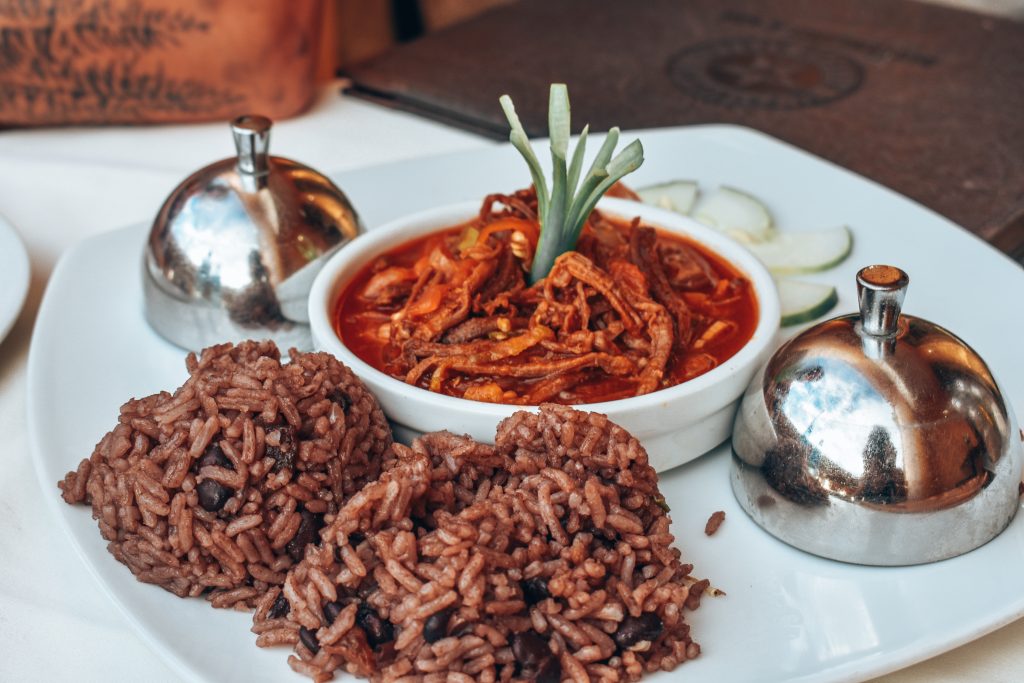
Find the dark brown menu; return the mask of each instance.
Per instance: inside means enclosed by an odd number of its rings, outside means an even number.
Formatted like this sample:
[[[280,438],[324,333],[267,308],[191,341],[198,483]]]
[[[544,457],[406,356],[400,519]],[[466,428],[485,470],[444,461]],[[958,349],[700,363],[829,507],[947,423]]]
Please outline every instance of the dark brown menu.
[[[895,0],[674,0],[524,0],[408,44],[350,71],[356,93],[496,137],[505,137],[508,128],[496,100],[501,93],[510,92],[529,134],[546,134],[547,84],[558,81],[570,85],[575,121],[589,121],[592,129],[653,127],[712,122],[736,123],[759,129],[876,180],[940,212],[1020,260],[1024,258],[1024,24],[921,3]]]

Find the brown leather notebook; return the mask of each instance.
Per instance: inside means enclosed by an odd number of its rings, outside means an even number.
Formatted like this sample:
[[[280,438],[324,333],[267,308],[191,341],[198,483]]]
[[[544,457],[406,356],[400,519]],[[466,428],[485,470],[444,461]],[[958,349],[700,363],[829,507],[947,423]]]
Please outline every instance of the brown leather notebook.
[[[654,0],[626,3],[613,0],[524,0],[397,48],[375,61],[350,69],[354,93],[496,137],[506,137],[507,125],[496,100],[501,93],[510,92],[529,134],[546,135],[547,83],[559,81],[570,85],[575,121],[589,121],[592,129],[653,127],[724,121],[754,127],[872,178],[940,212],[1020,260],[1024,258],[1024,24],[915,2],[888,0]]]

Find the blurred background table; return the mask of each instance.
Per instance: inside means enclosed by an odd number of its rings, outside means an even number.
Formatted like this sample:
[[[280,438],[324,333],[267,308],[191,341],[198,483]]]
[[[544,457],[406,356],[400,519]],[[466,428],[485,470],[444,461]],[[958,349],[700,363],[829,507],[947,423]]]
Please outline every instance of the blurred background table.
[[[29,298],[16,326],[0,347],[0,434],[5,435],[0,455],[0,617],[0,681],[99,681],[121,680],[174,681],[174,675],[139,639],[87,572],[44,505],[43,496],[58,496],[56,487],[41,492],[32,469],[25,419],[26,364],[32,327],[46,280],[61,253],[79,240],[117,227],[150,222],[167,193],[187,174],[215,158],[230,155],[230,140],[224,123],[159,127],[25,130],[0,133],[0,210],[18,229],[29,250],[33,272]],[[279,124],[274,128],[274,150],[329,172],[418,156],[477,148],[493,143],[476,136],[338,94],[337,85],[331,85],[308,114]],[[1024,619],[958,649],[881,679],[887,683],[1024,681],[1024,662],[1018,654],[1024,631]],[[950,600],[968,599],[970,582],[985,577],[964,577],[964,586],[950,586]],[[70,344],[75,330],[68,330]]]
[[[527,134],[543,136],[547,128],[547,84],[564,81],[572,94],[574,120],[589,122],[593,130],[636,129],[725,122],[754,128],[885,185],[943,215],[1024,263],[1024,23],[932,4],[895,0],[700,0],[623,3],[616,0],[519,0],[345,68],[355,95],[503,140],[507,123],[492,102],[503,93],[511,94]]]

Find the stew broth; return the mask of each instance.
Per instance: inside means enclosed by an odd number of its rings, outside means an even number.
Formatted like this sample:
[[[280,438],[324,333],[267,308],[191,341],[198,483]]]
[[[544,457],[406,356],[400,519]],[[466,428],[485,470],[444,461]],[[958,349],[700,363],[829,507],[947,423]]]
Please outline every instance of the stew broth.
[[[522,282],[502,307],[500,299],[472,300],[469,315],[441,334],[426,329],[444,297],[479,270],[481,260],[465,257],[466,240],[488,224],[477,220],[414,239],[389,251],[367,264],[347,285],[335,305],[334,329],[348,348],[369,365],[400,380],[452,396],[503,403],[522,404],[545,402],[580,404],[619,399],[679,384],[710,371],[737,353],[749,341],[757,325],[758,305],[751,285],[734,266],[708,248],[684,236],[658,229],[651,249],[662,269],[676,277],[666,279],[672,291],[660,290],[651,281],[662,279],[650,270],[646,278],[620,258],[637,225],[600,216],[587,225],[577,250],[608,267],[617,288],[628,289],[623,282],[649,283],[650,303],[633,294],[638,311],[647,311],[655,323],[646,325],[654,331],[671,306],[675,338],[664,369],[638,390],[638,377],[645,374],[645,356],[632,356],[646,341],[636,331],[616,333],[617,323],[608,303],[599,296],[601,268],[587,269],[582,259],[584,280],[568,281],[564,289],[544,299],[545,282],[554,276],[561,282],[567,274],[551,275],[531,287]],[[570,298],[576,307],[576,322],[569,321],[551,338],[544,325],[534,324],[551,308],[567,307]],[[679,282],[679,269],[671,270],[673,257],[697,253],[705,277]],[[452,270],[446,286],[424,279],[425,270],[435,261]],[[383,297],[378,293],[391,285],[408,287],[405,295]],[[649,346],[656,348],[666,334],[651,332]],[[476,327],[486,332],[466,342],[462,338]],[[507,347],[518,342],[526,349],[509,356]],[[668,303],[660,313],[654,308],[658,294]],[[543,336],[541,341],[522,339],[529,334]],[[488,250],[498,232],[483,241]],[[420,372],[419,367],[437,358],[431,367]],[[575,357],[566,352],[570,347],[580,352]],[[615,302],[616,294],[610,291],[608,301]],[[593,359],[592,365],[575,359]],[[571,306],[564,315],[573,318]]]

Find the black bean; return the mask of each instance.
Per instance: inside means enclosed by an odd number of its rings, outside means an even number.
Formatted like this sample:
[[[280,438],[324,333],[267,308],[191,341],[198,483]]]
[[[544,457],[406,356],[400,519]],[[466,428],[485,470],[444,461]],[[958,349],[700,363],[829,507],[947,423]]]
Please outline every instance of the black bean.
[[[520,667],[521,674],[525,677],[533,676],[552,655],[548,641],[532,630],[514,634],[510,638],[511,650]]]
[[[301,510],[301,519],[299,527],[294,537],[287,543],[286,548],[287,552],[295,562],[301,561],[304,555],[305,549],[308,544],[317,542],[318,538],[318,533],[323,525],[323,519],[321,515],[317,515],[306,510]]]
[[[552,655],[542,664],[534,680],[537,683],[560,683],[562,679],[562,668],[559,659]]]
[[[625,650],[643,641],[653,642],[663,633],[663,623],[656,613],[650,612],[645,612],[638,617],[628,616],[622,621],[613,638],[620,649]]]
[[[356,593],[361,599],[365,600],[369,598],[373,593],[377,591],[379,587],[377,581],[374,579],[370,578],[356,589]]]
[[[275,463],[273,469],[276,472],[282,469],[293,467],[295,456],[297,452],[296,439],[296,434],[294,428],[286,425],[278,430],[279,442],[277,446],[267,444],[265,450],[265,454],[274,459]]]
[[[211,479],[207,479],[198,484],[197,488],[197,492],[200,505],[207,511],[212,512],[216,512],[220,510],[232,496],[233,492],[232,490]]]
[[[327,394],[327,398],[341,407],[343,412],[347,414],[350,406],[350,400],[340,387],[337,387]]]
[[[194,473],[198,473],[202,467],[211,466],[223,467],[229,469],[234,469],[232,462],[225,456],[220,446],[215,443],[211,443],[200,457],[194,461],[191,468]]]
[[[429,616],[424,623],[423,634],[424,640],[428,643],[433,643],[447,635],[447,628],[452,609],[444,609]]]
[[[528,605],[532,605],[551,597],[547,587],[547,583],[543,578],[536,577],[522,581],[521,588],[524,599]]]
[[[280,594],[277,598],[268,612],[268,617],[274,619],[286,616],[290,611],[290,604],[283,594]]]
[[[597,528],[593,524],[588,522],[582,531],[592,534],[594,542],[599,544],[606,549],[613,549],[617,542],[618,536],[614,530]]]
[[[303,626],[299,630],[299,638],[302,643],[311,653],[316,654],[320,649],[318,641],[313,631]]]
[[[356,622],[365,633],[368,644],[374,648],[384,643],[392,641],[394,637],[394,628],[390,621],[383,619],[369,604],[361,603],[356,614]]]
[[[475,626],[474,622],[470,621],[465,621],[455,626],[451,631],[450,636],[460,638],[463,636],[468,635],[474,632]]]
[[[336,602],[330,602],[325,605],[323,609],[328,625],[332,625],[344,607],[341,602],[334,601]]]

